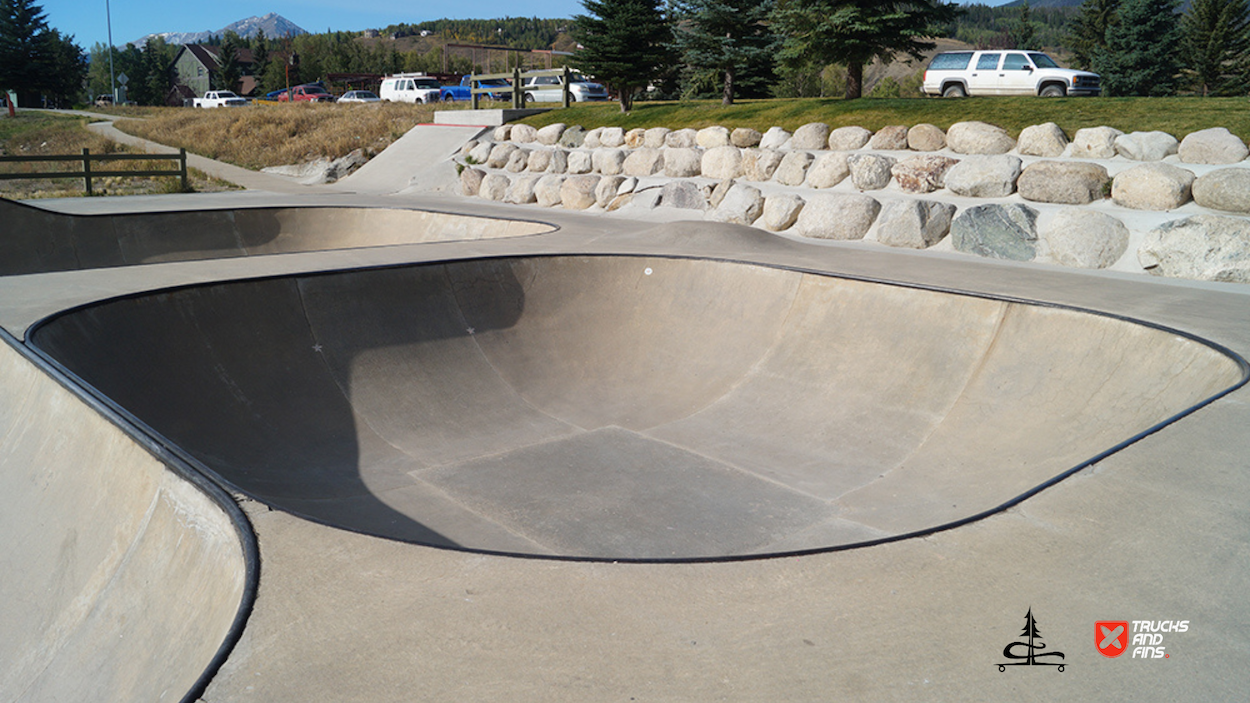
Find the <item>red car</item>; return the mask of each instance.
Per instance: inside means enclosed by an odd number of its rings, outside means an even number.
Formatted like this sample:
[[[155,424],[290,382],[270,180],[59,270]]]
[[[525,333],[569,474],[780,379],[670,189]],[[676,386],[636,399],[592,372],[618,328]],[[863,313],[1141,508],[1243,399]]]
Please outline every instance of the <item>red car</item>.
[[[314,85],[302,85],[291,88],[289,94],[284,91],[278,97],[279,102],[295,101],[316,102],[335,102],[336,98],[322,87]]]

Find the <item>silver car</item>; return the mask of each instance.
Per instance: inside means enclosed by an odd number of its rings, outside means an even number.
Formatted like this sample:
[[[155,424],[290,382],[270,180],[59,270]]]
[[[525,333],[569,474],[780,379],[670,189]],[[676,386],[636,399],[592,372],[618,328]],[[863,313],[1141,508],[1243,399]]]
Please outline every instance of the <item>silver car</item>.
[[[534,86],[536,90],[526,91],[526,101],[549,102],[562,102],[561,80],[559,76],[538,76],[527,79],[525,83],[526,87]],[[601,84],[592,82],[580,74],[574,72],[570,77],[570,100],[574,102],[597,101],[603,101],[608,100],[608,90]]]

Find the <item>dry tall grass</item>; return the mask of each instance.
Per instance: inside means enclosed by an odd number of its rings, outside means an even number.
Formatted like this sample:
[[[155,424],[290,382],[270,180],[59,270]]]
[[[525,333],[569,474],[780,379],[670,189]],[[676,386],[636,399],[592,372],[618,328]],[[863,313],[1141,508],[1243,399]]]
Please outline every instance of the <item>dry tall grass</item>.
[[[35,112],[22,112],[17,117],[0,119],[0,155],[13,156],[61,155],[78,156],[85,147],[93,154],[137,153],[133,150],[85,128],[88,119],[65,117]],[[80,178],[0,180],[0,197],[19,199],[58,197],[76,197],[84,195],[84,181]],[[133,195],[177,192],[181,189],[180,179],[172,177],[106,177],[93,180],[93,190],[100,195]],[[29,173],[76,172],[81,170],[81,161],[65,162],[36,162],[0,163],[0,173]],[[175,169],[176,165],[169,160],[129,161],[93,162],[93,169],[99,171],[139,171]],[[208,193],[236,187],[190,168],[188,182],[191,190]]]
[[[240,108],[197,109],[189,108],[165,108],[143,120],[124,120],[116,124],[118,128],[128,133],[174,147],[184,147],[191,152],[251,169],[308,162],[321,157],[338,158],[360,148],[371,158],[417,124],[432,121],[435,106],[388,103],[356,104],[303,104],[253,105]]]

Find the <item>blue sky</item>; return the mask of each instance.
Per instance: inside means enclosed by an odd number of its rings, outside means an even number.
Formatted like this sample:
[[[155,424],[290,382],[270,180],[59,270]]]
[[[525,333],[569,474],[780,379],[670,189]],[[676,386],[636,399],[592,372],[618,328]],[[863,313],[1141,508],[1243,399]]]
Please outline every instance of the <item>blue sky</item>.
[[[151,33],[172,31],[181,32],[216,30],[240,19],[275,12],[311,32],[360,30],[404,22],[411,23],[443,18],[489,18],[509,16],[566,17],[584,12],[579,0],[479,0],[461,5],[464,11],[436,2],[401,0],[258,0],[216,0],[209,2],[197,0],[107,0],[111,11],[113,42],[120,46]],[[97,42],[107,42],[106,0],[35,0],[44,8],[50,27],[74,36],[79,45],[87,49]],[[1009,0],[988,0],[986,4],[999,5]]]

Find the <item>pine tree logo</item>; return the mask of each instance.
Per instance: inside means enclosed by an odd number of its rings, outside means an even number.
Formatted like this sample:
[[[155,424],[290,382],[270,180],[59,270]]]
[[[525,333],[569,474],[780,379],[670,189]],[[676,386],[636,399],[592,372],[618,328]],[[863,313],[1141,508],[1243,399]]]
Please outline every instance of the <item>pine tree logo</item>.
[[[1056,651],[1041,653],[1047,647],[1041,640],[1042,638],[1030,608],[1026,615],[1026,624],[1022,632],[1022,641],[1013,641],[1006,646],[1003,651],[1003,656],[1009,659],[1017,660],[998,664],[999,671],[1004,672],[1007,666],[1017,665],[1036,666],[1057,666],[1060,672],[1064,671],[1065,665],[1062,661],[1039,661],[1047,657],[1056,657],[1060,660],[1064,659],[1064,653]],[[1023,648],[1025,653],[1015,653],[1016,648]]]

